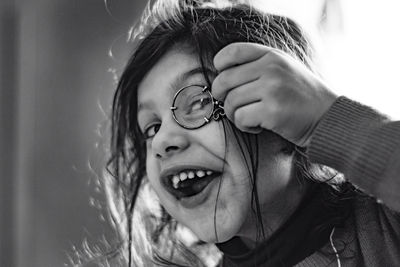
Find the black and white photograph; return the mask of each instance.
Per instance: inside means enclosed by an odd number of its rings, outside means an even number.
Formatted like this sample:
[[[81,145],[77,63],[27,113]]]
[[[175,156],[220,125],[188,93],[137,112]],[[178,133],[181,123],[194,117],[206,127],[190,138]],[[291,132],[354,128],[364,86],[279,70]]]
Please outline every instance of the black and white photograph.
[[[400,267],[400,1],[389,0],[0,0],[0,267],[148,267],[167,266],[190,267]]]

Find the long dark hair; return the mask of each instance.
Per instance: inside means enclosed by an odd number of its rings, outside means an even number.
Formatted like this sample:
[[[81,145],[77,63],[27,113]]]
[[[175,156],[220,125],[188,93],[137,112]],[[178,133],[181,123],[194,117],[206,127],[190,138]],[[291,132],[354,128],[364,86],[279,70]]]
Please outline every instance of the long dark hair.
[[[132,37],[134,51],[121,76],[114,97],[112,111],[112,124],[111,155],[107,169],[114,179],[113,188],[116,196],[122,203],[126,227],[129,266],[131,266],[134,238],[132,226],[132,219],[137,206],[137,196],[146,184],[145,173],[146,150],[144,140],[137,124],[137,88],[144,76],[168,50],[175,46],[184,46],[197,56],[204,70],[213,68],[212,59],[219,50],[228,44],[235,42],[254,42],[282,50],[313,70],[312,59],[312,48],[303,31],[293,20],[281,16],[263,13],[247,5],[241,4],[233,4],[226,7],[215,7],[208,1],[175,1],[175,4],[164,4],[160,1],[148,9]],[[147,260],[167,265],[174,261],[174,266],[197,265],[201,266],[205,263],[193,254],[193,250],[179,241],[174,234],[178,224],[161,208],[160,216],[147,218],[151,225],[146,227],[153,254]],[[326,190],[328,198],[326,202],[335,205],[340,205],[341,196],[352,190],[349,184],[340,182],[341,178],[336,172],[317,167],[308,161],[305,150],[287,142],[286,152],[294,155],[294,173],[298,178],[317,184],[322,180],[329,181],[332,185],[323,183],[322,190]],[[265,232],[262,224],[256,186],[257,150],[257,136],[240,132],[230,123],[225,121],[224,126],[233,129],[242,146],[242,152],[251,155],[248,165],[253,185],[252,207],[259,222],[257,226],[261,237]],[[157,249],[164,240],[163,235],[170,241],[170,252],[161,254]],[[203,75],[208,78],[205,70]],[[200,246],[201,242],[195,244]]]

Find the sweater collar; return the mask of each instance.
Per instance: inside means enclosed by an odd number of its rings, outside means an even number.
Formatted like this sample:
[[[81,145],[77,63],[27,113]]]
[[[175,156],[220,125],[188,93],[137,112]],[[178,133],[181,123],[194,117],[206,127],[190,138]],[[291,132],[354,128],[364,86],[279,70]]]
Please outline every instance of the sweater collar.
[[[266,241],[261,243],[254,249],[248,249],[239,237],[235,237],[228,241],[216,245],[224,253],[223,266],[261,266],[265,267],[274,266],[292,266],[304,259],[323,246],[328,241],[331,230],[342,221],[337,220],[340,207],[326,205],[322,194],[321,186],[317,185],[307,193],[297,209],[279,229]]]

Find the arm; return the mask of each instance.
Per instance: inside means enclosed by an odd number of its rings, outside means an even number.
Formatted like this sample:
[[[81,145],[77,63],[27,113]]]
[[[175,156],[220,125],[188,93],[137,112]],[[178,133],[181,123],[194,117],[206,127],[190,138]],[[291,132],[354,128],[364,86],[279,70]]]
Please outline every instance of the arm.
[[[343,97],[338,98],[322,81],[303,64],[278,50],[258,44],[246,43],[233,43],[223,48],[214,58],[214,64],[219,73],[212,83],[213,93],[216,99],[223,100],[226,116],[243,132],[258,133],[264,129],[273,131],[300,147],[308,147],[311,161],[332,167],[345,174],[348,180],[366,192],[383,201],[390,207],[400,211],[400,156],[400,122],[391,122],[385,117],[372,109]]]
[[[384,116],[380,114],[375,110],[344,97],[339,97],[324,116],[315,129],[312,136],[308,153],[311,161],[332,167],[345,174],[346,178],[365,192],[381,200],[388,206],[400,212],[400,121],[390,121]]]

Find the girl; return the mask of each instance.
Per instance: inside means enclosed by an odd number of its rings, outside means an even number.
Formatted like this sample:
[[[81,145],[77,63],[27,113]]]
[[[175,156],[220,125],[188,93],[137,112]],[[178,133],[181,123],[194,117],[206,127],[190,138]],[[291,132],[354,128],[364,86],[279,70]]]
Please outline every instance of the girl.
[[[220,7],[207,1],[182,1],[175,3],[158,2],[143,18],[134,38],[137,46],[121,77],[114,97],[112,120],[112,155],[109,168],[115,180],[113,187],[117,197],[122,197],[126,227],[118,221],[127,240],[128,266],[159,264],[175,266],[200,266],[217,264],[224,266],[397,266],[400,261],[399,187],[400,155],[400,124],[389,120],[372,109],[344,97],[337,97],[319,78],[312,66],[310,45],[300,27],[288,18],[262,13],[246,5]],[[142,199],[156,194],[161,207],[160,213],[148,211],[146,216],[137,214],[144,211]],[[190,242],[182,236],[187,226],[199,240]]]

